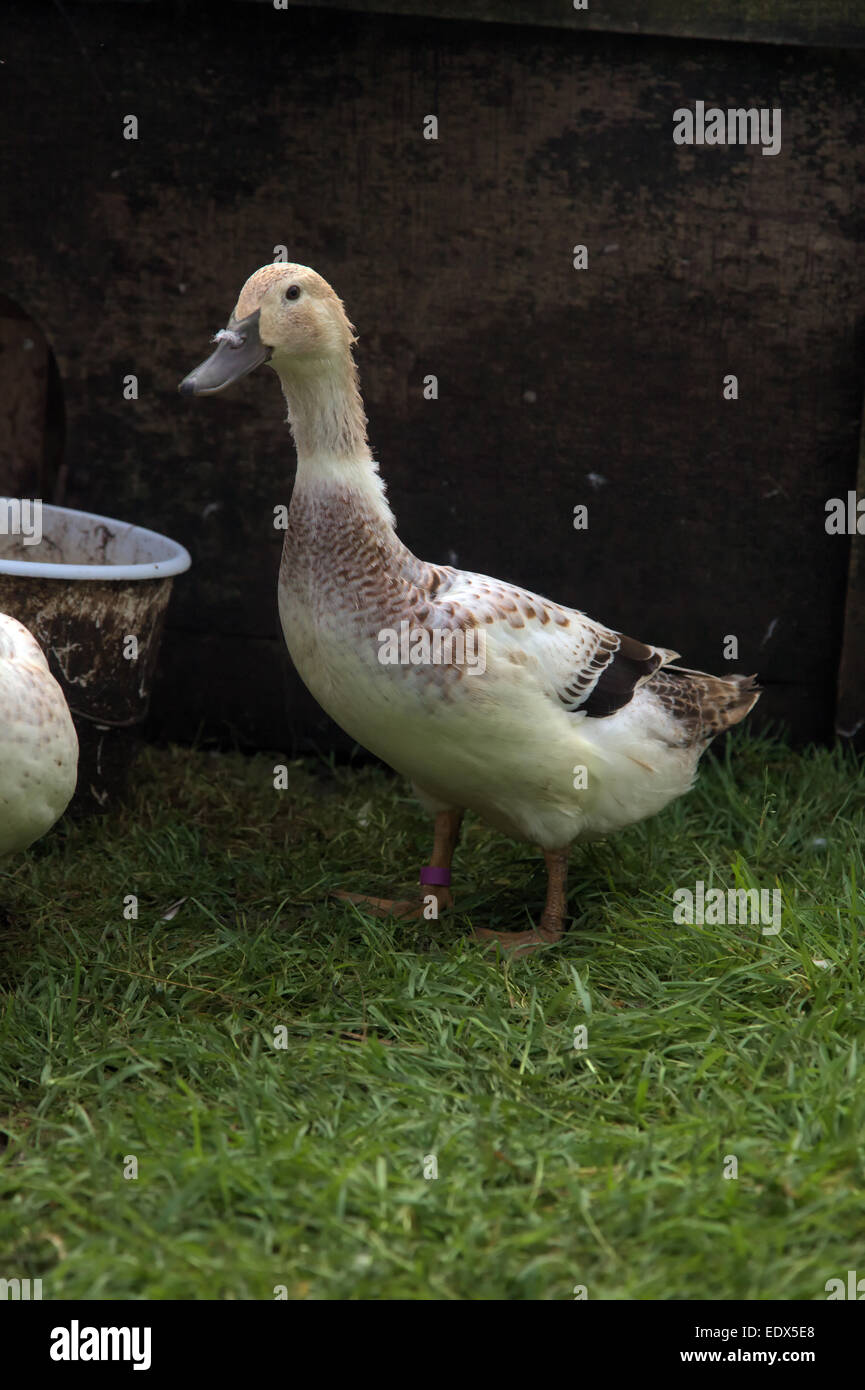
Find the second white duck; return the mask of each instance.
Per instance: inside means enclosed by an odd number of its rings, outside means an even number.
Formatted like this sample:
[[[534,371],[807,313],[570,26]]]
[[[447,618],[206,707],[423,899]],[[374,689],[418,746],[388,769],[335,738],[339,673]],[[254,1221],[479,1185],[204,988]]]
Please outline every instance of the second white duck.
[[[0,614],[0,857],[23,850],[49,830],[65,810],[76,788],[79,741],[62,689],[51,674],[41,647],[27,628],[9,615]]]

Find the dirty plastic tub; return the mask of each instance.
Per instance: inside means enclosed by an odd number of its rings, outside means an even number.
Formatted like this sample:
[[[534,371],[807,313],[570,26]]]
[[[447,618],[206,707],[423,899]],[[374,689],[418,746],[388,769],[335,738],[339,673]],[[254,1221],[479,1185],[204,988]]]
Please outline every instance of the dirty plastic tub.
[[[46,504],[41,507],[41,541],[33,543],[36,531],[26,510],[24,528],[31,536],[10,532],[10,499],[0,498],[0,610],[22,621],[39,641],[72,712],[80,743],[78,787],[71,809],[80,813],[108,810],[123,796],[138,744],[139,727],[146,717],[173,578],[188,569],[192,560],[184,547],[159,533],[103,516]]]

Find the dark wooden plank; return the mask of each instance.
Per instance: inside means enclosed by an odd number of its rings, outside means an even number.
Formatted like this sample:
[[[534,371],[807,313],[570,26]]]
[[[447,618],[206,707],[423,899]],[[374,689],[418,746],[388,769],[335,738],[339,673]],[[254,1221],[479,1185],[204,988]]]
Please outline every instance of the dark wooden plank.
[[[573,0],[316,0],[311,7],[308,0],[303,7],[357,12],[560,28],[583,32],[604,32],[820,46],[865,46],[865,12],[859,0],[829,0],[817,5],[814,0],[717,0],[710,4],[700,0],[589,0],[581,10],[574,7]],[[304,0],[285,0],[292,6],[302,6]]]
[[[865,515],[850,541],[849,575],[845,609],[845,618],[838,686],[838,703],[836,717],[836,732],[843,738],[852,742],[857,749],[865,752]],[[860,438],[859,467],[855,490],[858,502],[865,498],[865,411],[863,411],[863,423]]]
[[[14,302],[0,294],[0,495],[37,497],[44,496],[42,472],[44,456],[48,351],[43,335]]]

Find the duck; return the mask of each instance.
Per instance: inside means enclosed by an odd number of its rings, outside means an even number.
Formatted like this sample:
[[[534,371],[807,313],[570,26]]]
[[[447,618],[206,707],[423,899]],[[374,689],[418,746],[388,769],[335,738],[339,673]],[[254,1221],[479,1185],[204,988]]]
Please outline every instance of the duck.
[[[265,363],[277,374],[285,400],[297,458],[278,580],[278,607],[285,643],[298,674],[321,707],[350,737],[408,780],[434,824],[431,860],[419,870],[419,894],[402,900],[341,891],[338,895],[375,913],[431,919],[453,904],[450,872],[464,814],[470,810],[497,832],[540,848],[547,868],[546,901],[539,920],[527,930],[474,929],[479,941],[521,954],[560,943],[566,925],[568,858],[572,844],[605,837],[659,812],[693,786],[700,757],[714,737],[744,719],[760,695],[754,676],[716,676],[677,666],[678,652],[628,637],[581,612],[500,579],[420,559],[402,543],[370,445],[354,353],[357,336],[342,302],[327,281],[309,266],[279,261],[259,268],[248,279],[210,354],[178,387],[184,396],[216,395]]]
[[[0,859],[24,850],[48,832],[65,811],[76,789],[79,747],[76,731],[63,691],[49,670],[48,662],[36,638],[18,619],[0,612]]]

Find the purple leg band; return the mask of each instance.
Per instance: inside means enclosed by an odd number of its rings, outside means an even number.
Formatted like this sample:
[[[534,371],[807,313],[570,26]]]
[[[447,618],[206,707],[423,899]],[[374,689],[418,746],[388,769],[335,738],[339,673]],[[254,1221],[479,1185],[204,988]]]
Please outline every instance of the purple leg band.
[[[423,866],[420,870],[420,883],[442,886],[450,886],[451,882],[451,874],[450,869],[432,866]]]

